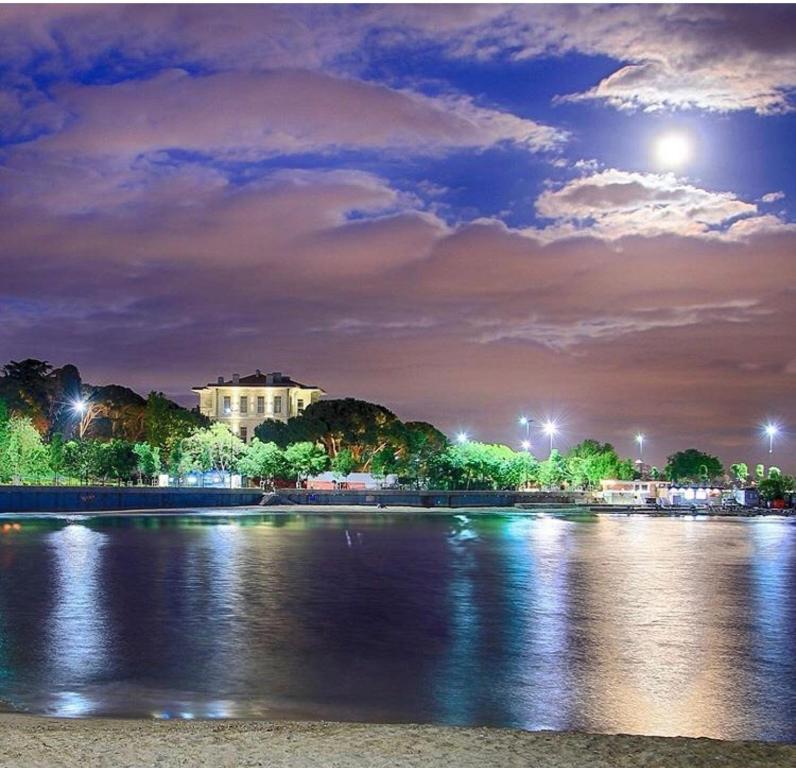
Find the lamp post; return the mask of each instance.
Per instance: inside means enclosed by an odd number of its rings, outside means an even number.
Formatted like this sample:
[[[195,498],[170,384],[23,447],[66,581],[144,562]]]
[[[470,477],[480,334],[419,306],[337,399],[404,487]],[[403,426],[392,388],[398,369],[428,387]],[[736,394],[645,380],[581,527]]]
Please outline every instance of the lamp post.
[[[543,432],[549,437],[550,445],[550,453],[552,454],[553,447],[554,443],[554,437],[558,431],[558,426],[553,420],[549,419],[543,424]]]
[[[525,440],[528,441],[530,440],[530,430],[533,420],[523,415],[518,419],[518,423],[525,428]]]
[[[765,426],[764,430],[765,434],[768,438],[769,442],[769,448],[768,453],[773,455],[773,449],[774,439],[777,435],[779,431],[778,425],[770,423]]]
[[[524,487],[527,491],[528,483],[528,471],[529,455],[531,447],[530,441],[526,439],[522,441],[521,446],[523,450],[526,454],[524,465]]]
[[[232,475],[232,467],[234,459],[234,439],[235,435],[231,423],[229,426],[230,435],[229,446],[229,465],[228,469],[229,477],[229,486],[231,490],[233,486]],[[233,412],[233,407],[231,405],[223,410],[226,416],[232,416]]]
[[[643,434],[640,433],[636,435],[635,440],[639,447],[639,457],[643,462],[643,448],[645,437]]]
[[[456,441],[460,444],[466,444],[469,440],[469,436],[466,432],[460,431],[456,437]]]

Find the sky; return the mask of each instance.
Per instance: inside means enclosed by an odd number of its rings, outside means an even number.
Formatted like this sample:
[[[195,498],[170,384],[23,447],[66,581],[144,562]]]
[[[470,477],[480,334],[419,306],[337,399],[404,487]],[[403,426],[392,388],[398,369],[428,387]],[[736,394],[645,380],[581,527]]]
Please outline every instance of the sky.
[[[759,426],[772,419],[782,426],[773,461],[796,470],[796,343],[796,206],[796,8],[789,6],[516,5],[116,6],[4,6],[0,14],[0,360],[33,357],[78,365],[86,381],[162,390],[190,405],[190,387],[256,369],[281,371],[330,393],[381,402],[405,420],[428,420],[447,432],[516,445],[525,437],[517,417],[558,419],[560,448],[590,436],[609,441],[631,456],[636,432],[646,434],[645,457],[660,466],[673,450],[696,446],[729,461],[770,462]],[[545,454],[545,440],[533,427],[535,452]]]

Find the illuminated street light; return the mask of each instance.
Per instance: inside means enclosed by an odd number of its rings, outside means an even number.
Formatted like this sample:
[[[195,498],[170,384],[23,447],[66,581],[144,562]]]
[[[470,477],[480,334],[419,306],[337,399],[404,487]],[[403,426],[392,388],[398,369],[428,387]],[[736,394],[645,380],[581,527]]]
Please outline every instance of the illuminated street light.
[[[554,437],[558,431],[558,426],[553,420],[549,419],[543,424],[543,430],[544,434],[548,436],[550,440],[550,451],[552,454]]]
[[[525,438],[527,442],[530,438],[530,430],[531,424],[533,420],[524,415],[519,418],[518,422],[521,426],[525,427]]]
[[[528,440],[523,440],[521,444],[522,449],[527,452],[530,451],[531,445],[530,441]]]
[[[79,418],[78,433],[78,437],[82,440],[86,433],[91,423],[98,413],[98,408],[83,397],[72,402],[70,407],[73,413]]]
[[[773,444],[775,436],[779,433],[779,428],[776,424],[770,423],[764,427],[764,431],[769,440],[769,454],[773,454]]]
[[[465,432],[459,432],[456,437],[457,442],[460,444],[464,444],[468,442],[469,441],[469,437],[467,433]]]
[[[640,433],[636,435],[635,440],[639,447],[639,458],[642,459],[643,457],[643,448],[645,437],[643,434]]]

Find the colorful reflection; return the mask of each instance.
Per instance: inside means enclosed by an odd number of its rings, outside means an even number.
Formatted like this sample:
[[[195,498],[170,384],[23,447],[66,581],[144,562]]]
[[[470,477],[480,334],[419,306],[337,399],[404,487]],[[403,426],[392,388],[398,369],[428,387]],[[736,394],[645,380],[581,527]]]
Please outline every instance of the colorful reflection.
[[[275,717],[497,725],[523,728],[795,740],[796,642],[796,521],[789,519],[714,520],[647,517],[502,514],[261,514],[240,516],[221,513],[21,520],[21,529],[0,538],[0,701],[14,708],[66,716],[129,715],[167,719],[211,717]]]

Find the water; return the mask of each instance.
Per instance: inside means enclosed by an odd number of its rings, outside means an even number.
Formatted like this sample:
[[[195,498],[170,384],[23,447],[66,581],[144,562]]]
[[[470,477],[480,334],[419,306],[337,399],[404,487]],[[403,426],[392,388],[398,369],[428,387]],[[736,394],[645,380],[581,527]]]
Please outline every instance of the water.
[[[718,520],[606,516],[571,519],[505,514],[357,514],[346,515],[156,516],[32,520],[19,517],[20,530],[0,531],[0,702],[12,709],[65,716],[120,715],[155,717],[283,717],[510,726],[517,728],[796,740],[796,520],[779,518]]]

